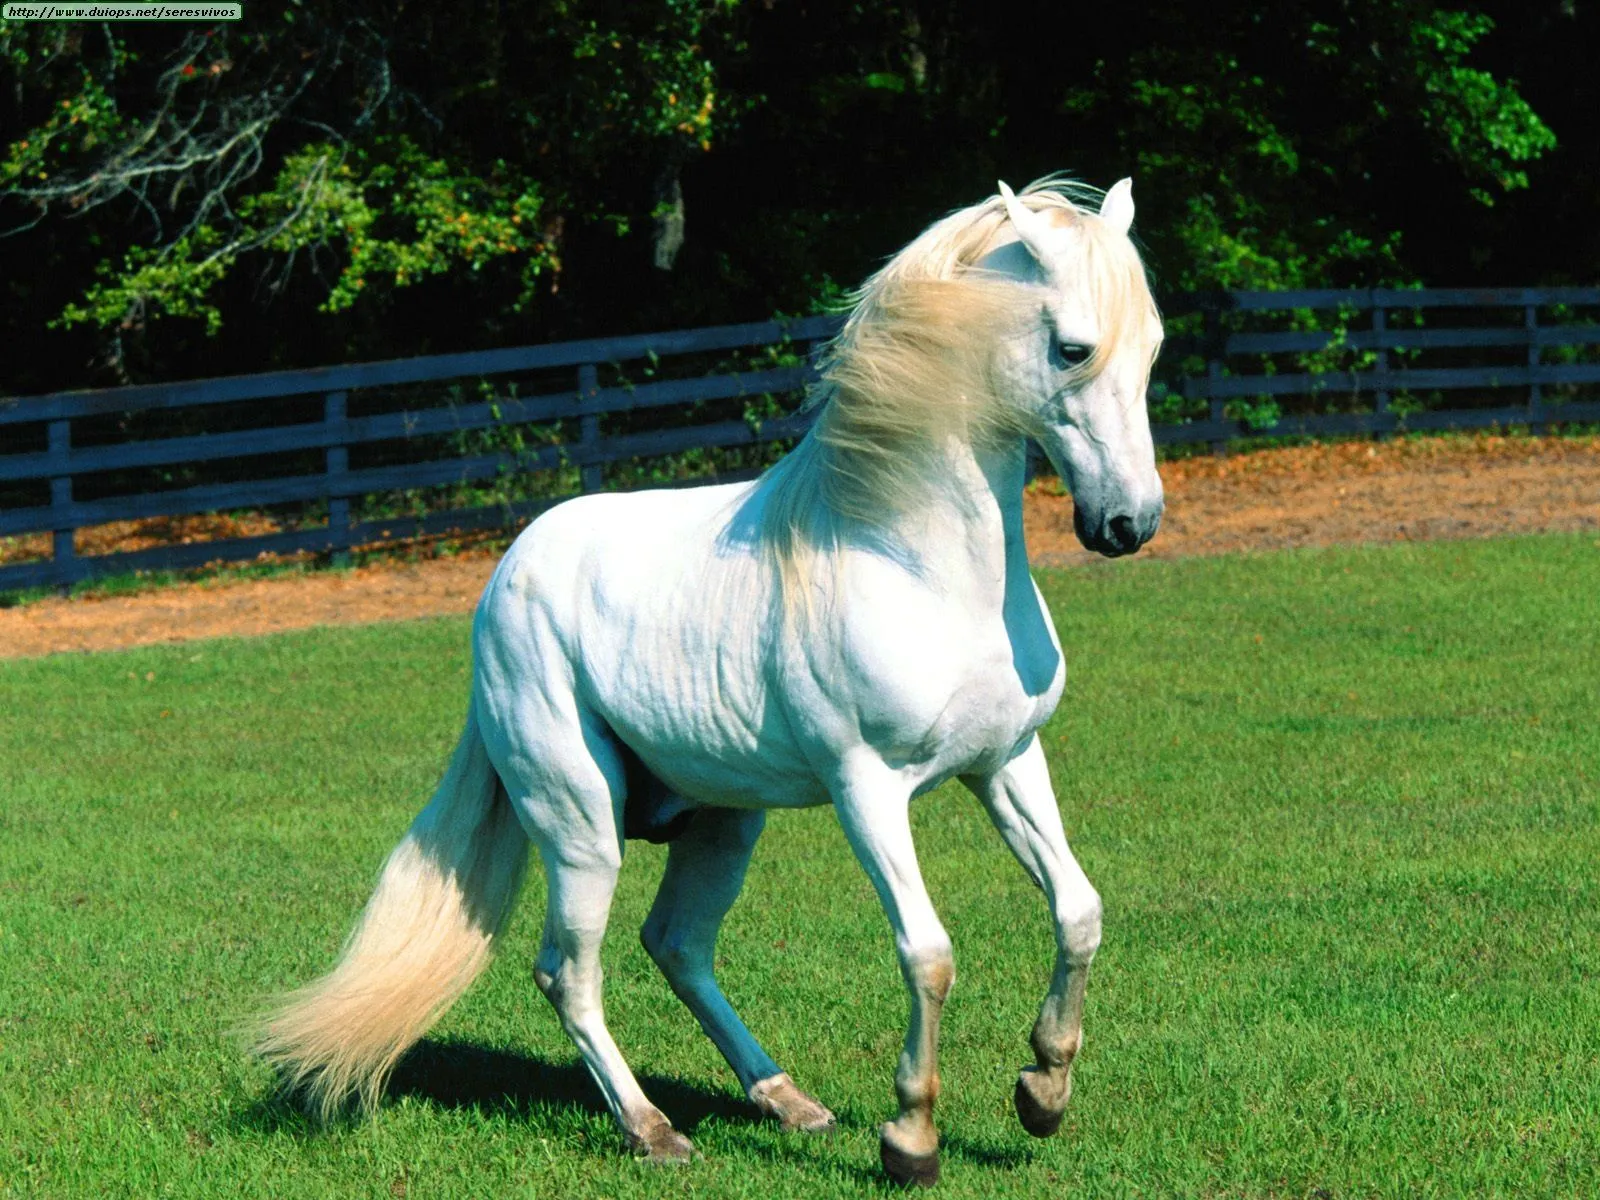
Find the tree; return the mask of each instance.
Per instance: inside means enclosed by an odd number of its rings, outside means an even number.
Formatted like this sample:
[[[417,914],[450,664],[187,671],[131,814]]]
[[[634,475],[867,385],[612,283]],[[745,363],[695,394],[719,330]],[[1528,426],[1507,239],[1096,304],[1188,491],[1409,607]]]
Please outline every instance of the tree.
[[[0,335],[29,351],[6,357],[0,390],[79,383],[90,336],[114,375],[156,377],[740,319],[810,307],[861,277],[939,211],[1062,167],[1094,183],[1134,175],[1141,235],[1163,289],[1468,281],[1492,261],[1504,282],[1536,282],[1517,263],[1593,273],[1596,237],[1575,235],[1583,205],[1529,184],[1552,153],[1580,166],[1577,196],[1600,199],[1594,155],[1563,151],[1517,81],[1560,46],[1563,76],[1538,79],[1541,112],[1576,132],[1594,85],[1557,0],[1541,22],[1510,22],[1513,11],[1402,0],[1289,0],[1270,6],[1175,0],[1128,6],[1005,6],[958,0],[863,5],[853,0],[647,0],[417,0],[399,10],[370,1],[294,0],[219,28],[0,24]],[[1560,239],[1588,248],[1587,268],[1547,253],[1513,252]],[[1566,223],[1539,225],[1540,203]]]
[[[40,225],[71,223],[92,249],[93,279],[85,281],[82,255],[71,265],[82,293],[62,306],[54,324],[104,330],[110,365],[125,375],[130,345],[158,318],[193,318],[214,334],[223,326],[232,284],[247,274],[269,301],[309,274],[323,314],[384,307],[396,292],[435,276],[488,277],[499,309],[520,314],[540,291],[557,292],[572,223],[590,220],[624,233],[639,214],[606,189],[607,177],[643,169],[659,202],[656,262],[669,268],[683,227],[675,180],[686,159],[709,150],[720,118],[712,58],[724,5],[700,0],[661,0],[653,4],[535,2],[393,8],[322,0],[292,0],[286,9],[247,5],[244,23],[171,33],[171,26],[0,25],[0,57],[9,73],[19,135],[0,166],[0,217],[14,255]]]
[[[767,80],[767,99],[742,136],[804,147],[780,191],[805,187],[801,172],[821,174],[829,190],[870,205],[861,185],[896,199],[914,194],[922,212],[982,193],[999,173],[1014,181],[1066,167],[1094,183],[1134,175],[1142,233],[1167,287],[1273,287],[1417,278],[1417,268],[1403,253],[1403,235],[1416,221],[1403,193],[1423,179],[1433,197],[1461,195],[1481,207],[1528,186],[1527,166],[1554,147],[1554,136],[1510,83],[1471,64],[1471,52],[1496,28],[1489,16],[1412,0],[1290,0],[1274,5],[1223,5],[1177,0],[1130,6],[1036,6],[1025,12],[966,0],[916,1],[898,6],[783,5],[753,21],[750,42],[760,56],[734,86]],[[853,156],[836,152],[846,129]]]

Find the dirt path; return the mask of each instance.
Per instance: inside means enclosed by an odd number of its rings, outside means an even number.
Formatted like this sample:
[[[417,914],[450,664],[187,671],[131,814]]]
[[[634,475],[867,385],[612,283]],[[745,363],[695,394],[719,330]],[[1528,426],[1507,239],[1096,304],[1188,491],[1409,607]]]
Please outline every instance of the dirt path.
[[[1600,530],[1600,438],[1542,439],[1483,436],[1388,443],[1340,443],[1219,458],[1195,458],[1161,466],[1169,505],[1159,534],[1141,553],[1160,558],[1317,545],[1483,537],[1517,533]],[[1030,512],[1029,544],[1036,564],[1055,565],[1088,562],[1096,557],[1078,548],[1071,533],[1071,504],[1066,498],[1038,497]]]
[[[1600,440],[1477,437],[1376,444],[1350,443],[1164,463],[1168,510],[1160,534],[1142,553],[1161,558],[1324,544],[1487,536],[1538,531],[1600,530]],[[498,551],[478,551],[451,558],[246,580],[226,578],[105,598],[51,599],[0,611],[0,659],[322,626],[470,612],[498,557]],[[1028,493],[1025,513],[1032,556],[1041,566],[1104,562],[1079,548],[1072,533],[1072,502],[1045,486]]]

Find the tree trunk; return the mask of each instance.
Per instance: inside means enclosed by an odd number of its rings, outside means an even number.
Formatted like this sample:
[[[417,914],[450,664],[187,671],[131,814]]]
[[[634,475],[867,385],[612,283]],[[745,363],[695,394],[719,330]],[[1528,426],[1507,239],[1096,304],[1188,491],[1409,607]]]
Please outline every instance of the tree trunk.
[[[657,180],[655,192],[653,254],[654,266],[663,271],[671,271],[685,239],[685,213],[679,165],[674,164],[662,170]]]

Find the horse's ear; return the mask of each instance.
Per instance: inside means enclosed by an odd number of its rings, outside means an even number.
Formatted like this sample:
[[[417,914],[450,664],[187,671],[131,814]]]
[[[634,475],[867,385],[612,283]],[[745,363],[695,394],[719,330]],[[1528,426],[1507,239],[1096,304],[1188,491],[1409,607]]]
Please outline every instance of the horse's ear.
[[[1131,226],[1135,211],[1132,196],[1132,182],[1130,178],[1124,178],[1112,186],[1105,194],[1099,214],[1102,220],[1122,234],[1127,234]]]
[[[1008,216],[1020,239],[1033,255],[1037,262],[1048,272],[1052,262],[1049,238],[1049,226],[1042,215],[1024,206],[1005,182],[1001,181],[998,185]]]

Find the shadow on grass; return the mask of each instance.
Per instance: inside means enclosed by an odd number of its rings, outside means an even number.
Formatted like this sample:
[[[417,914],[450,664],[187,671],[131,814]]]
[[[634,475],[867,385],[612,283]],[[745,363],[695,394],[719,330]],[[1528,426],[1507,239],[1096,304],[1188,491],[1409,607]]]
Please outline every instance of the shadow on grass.
[[[385,1089],[383,1104],[408,1096],[448,1109],[529,1116],[541,1108],[573,1107],[602,1116],[608,1113],[596,1084],[580,1062],[556,1062],[461,1041],[425,1039],[412,1048],[397,1065]],[[731,1093],[706,1089],[665,1076],[641,1075],[638,1080],[647,1094],[668,1116],[675,1127],[690,1135],[709,1117],[738,1122],[758,1122],[761,1116],[746,1100]],[[294,1095],[280,1090],[260,1099],[235,1116],[234,1125],[263,1133],[308,1135],[320,1127],[303,1113]],[[346,1128],[360,1122],[359,1112],[342,1113],[328,1128]]]
[[[597,1086],[580,1062],[554,1062],[508,1050],[494,1049],[463,1041],[425,1039],[410,1050],[396,1067],[383,1096],[385,1105],[407,1096],[449,1110],[471,1110],[485,1115],[508,1114],[528,1118],[555,1108],[573,1108],[603,1117],[608,1114]],[[663,1075],[640,1075],[639,1084],[679,1130],[692,1138],[703,1123],[713,1119],[751,1128],[751,1138],[741,1138],[745,1151],[799,1168],[813,1163],[814,1151],[801,1148],[810,1140],[803,1135],[782,1136],[742,1097],[728,1091],[714,1091]],[[257,1101],[233,1118],[234,1127],[277,1136],[313,1136],[322,1128],[305,1115],[293,1095],[278,1091]],[[1013,1169],[1033,1161],[1033,1146],[1002,1149],[947,1133],[941,1137],[941,1152],[947,1162],[958,1159],[992,1168]],[[874,1161],[833,1165],[874,1190],[898,1191]],[[860,1114],[835,1110],[842,1130],[859,1130],[876,1126]],[[359,1113],[347,1112],[326,1128],[346,1129],[360,1123]],[[766,1138],[754,1130],[759,1125],[773,1134]]]
[[[491,1049],[465,1042],[425,1039],[407,1053],[395,1070],[385,1094],[390,1099],[411,1096],[447,1108],[530,1115],[535,1108],[570,1105],[601,1116],[608,1113],[595,1082],[580,1061],[556,1063],[510,1051]],[[668,1077],[641,1074],[637,1081],[652,1101],[666,1113],[675,1127],[689,1135],[707,1118],[754,1121],[760,1116],[745,1099],[727,1092],[709,1090]]]
[[[939,1148],[942,1167],[948,1168],[956,1160],[994,1170],[1012,1170],[1026,1166],[1035,1161],[1035,1150],[1031,1143],[1016,1149],[1002,1149],[969,1140],[958,1135],[941,1132]],[[870,1163],[848,1162],[836,1164],[836,1168],[866,1188],[887,1194],[905,1195],[908,1188],[895,1182],[886,1175],[876,1160]]]

